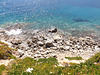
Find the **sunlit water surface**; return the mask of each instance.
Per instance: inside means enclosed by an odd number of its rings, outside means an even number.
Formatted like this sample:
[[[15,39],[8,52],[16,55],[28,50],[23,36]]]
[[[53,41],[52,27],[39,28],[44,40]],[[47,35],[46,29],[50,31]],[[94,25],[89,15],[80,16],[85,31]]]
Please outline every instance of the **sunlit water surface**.
[[[95,33],[96,35],[100,37],[100,5],[100,0],[0,0],[0,25],[3,26],[1,25],[5,26],[17,23],[30,23],[30,25],[26,28],[33,29],[44,28],[57,27],[62,30],[66,31],[70,34],[77,35],[79,34],[79,32]]]

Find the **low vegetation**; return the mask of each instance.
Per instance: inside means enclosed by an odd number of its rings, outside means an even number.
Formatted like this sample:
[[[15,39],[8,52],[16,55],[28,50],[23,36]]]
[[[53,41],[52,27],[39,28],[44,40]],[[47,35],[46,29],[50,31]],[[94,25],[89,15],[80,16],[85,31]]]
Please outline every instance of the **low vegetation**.
[[[0,74],[7,75],[5,74],[10,75],[99,75],[100,73],[100,53],[97,53],[97,54],[88,60],[84,63],[78,64],[73,64],[69,66],[67,65],[64,67],[57,66],[58,64],[57,59],[55,58],[42,59],[36,60],[32,58],[26,57],[28,58],[22,59],[15,59],[12,64],[7,66],[1,65],[0,68]],[[67,59],[72,60],[80,60],[83,58],[79,57],[74,57],[72,58],[66,57]],[[27,72],[28,67],[29,68],[31,68],[33,69],[29,72]],[[6,48],[3,48],[4,51]],[[7,45],[4,46],[7,47]],[[9,48],[8,51],[10,50]],[[98,63],[96,64],[93,63]]]
[[[4,65],[0,65],[0,75],[1,75],[3,70],[5,70],[5,66]]]
[[[88,60],[86,61],[89,63],[94,63],[95,62],[100,64],[100,52],[96,54]]]
[[[82,60],[82,57],[65,57],[66,59],[71,60]]]
[[[9,48],[8,45],[0,41],[0,59],[10,59],[15,57],[12,55],[12,50],[16,50],[15,49]]]
[[[35,60],[32,58],[26,57],[28,58],[22,59],[16,59],[16,62],[11,65],[13,66],[6,66],[8,67],[2,66],[0,66],[0,73],[2,70],[2,73],[6,71],[7,74],[10,75],[99,75],[100,73],[100,65],[98,61],[97,61],[90,62],[94,59],[95,60],[97,60],[93,58],[96,56],[98,57],[100,56],[99,53],[97,54],[88,60],[84,63],[78,64],[74,64],[70,66],[61,67],[57,66],[58,64],[57,60],[56,58],[52,58],[44,59]],[[34,69],[30,72],[25,71],[29,68],[33,68]],[[94,62],[98,63],[96,64],[94,64]]]

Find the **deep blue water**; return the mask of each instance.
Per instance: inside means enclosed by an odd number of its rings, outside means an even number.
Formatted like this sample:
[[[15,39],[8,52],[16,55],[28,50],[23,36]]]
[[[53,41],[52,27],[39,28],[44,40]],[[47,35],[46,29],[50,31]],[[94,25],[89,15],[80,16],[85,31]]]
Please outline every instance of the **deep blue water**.
[[[53,27],[57,27],[61,29],[72,33],[71,31],[77,30],[78,31],[86,31],[93,32],[97,35],[100,36],[99,31],[100,33],[100,0],[0,0],[0,25],[2,25],[6,26],[8,24],[21,23],[19,22],[28,23],[26,22],[30,23],[30,27],[28,28],[42,28]]]

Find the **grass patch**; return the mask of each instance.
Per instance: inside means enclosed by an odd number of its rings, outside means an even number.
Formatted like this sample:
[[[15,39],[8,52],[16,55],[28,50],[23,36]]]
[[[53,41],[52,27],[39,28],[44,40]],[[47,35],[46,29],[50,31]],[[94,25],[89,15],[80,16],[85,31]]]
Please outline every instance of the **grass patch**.
[[[17,50],[15,49],[9,48],[8,45],[0,41],[0,59],[10,59],[15,58],[12,54],[12,50]]]
[[[60,74],[65,75],[69,75],[67,74],[72,75],[99,75],[100,71],[100,65],[96,65],[92,63],[91,64],[83,63],[77,65],[77,64],[71,66],[61,67],[57,66],[58,63],[57,62],[56,58],[52,58],[44,59],[35,60],[31,58],[28,57],[22,60],[17,60],[17,64],[13,64],[11,69],[6,70],[8,71],[8,75],[62,75]],[[25,71],[29,68],[33,68],[34,70],[33,69],[32,73],[27,72]],[[56,65],[57,67],[54,66]]]
[[[11,75],[22,75],[20,74],[25,75],[49,75],[50,73],[50,71],[55,71],[55,74],[57,72],[58,74],[57,70],[58,71],[57,67],[56,69],[54,65],[57,65],[58,64],[56,58],[52,58],[44,59],[35,60],[31,58],[28,57],[26,58],[22,60],[23,59],[17,60],[17,64],[13,64],[11,69],[9,71],[8,69],[8,74]],[[25,71],[29,68],[33,68],[34,70],[33,69],[32,73],[29,73]]]
[[[99,75],[100,71],[100,65],[96,65],[92,63],[86,62],[87,63],[75,64],[70,66],[62,67],[57,66],[58,64],[57,60],[56,58],[52,58],[44,59],[35,60],[32,58],[26,57],[28,58],[22,59],[16,59],[16,63],[14,63],[13,62],[12,67],[9,68],[9,65],[8,68],[4,69],[4,68],[1,70],[6,70],[7,74],[10,75],[62,75],[60,74],[65,75],[69,75],[67,74],[72,75]],[[33,68],[32,72],[30,73],[31,72],[27,72],[25,71],[29,68]]]
[[[82,57],[65,57],[66,59],[71,60],[82,60]]]

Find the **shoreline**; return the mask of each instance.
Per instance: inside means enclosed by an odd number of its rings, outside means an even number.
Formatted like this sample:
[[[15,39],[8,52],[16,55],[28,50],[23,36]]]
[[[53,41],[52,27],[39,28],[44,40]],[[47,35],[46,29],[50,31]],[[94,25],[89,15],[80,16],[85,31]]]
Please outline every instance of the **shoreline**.
[[[85,60],[89,59],[91,57],[97,53],[100,52],[100,44],[99,42],[94,40],[90,37],[89,36],[83,37],[78,37],[70,36],[67,34],[66,34],[62,31],[56,28],[47,29],[43,30],[44,29],[36,30],[26,31],[22,28],[20,27],[22,26],[14,26],[16,27],[1,28],[0,31],[0,38],[1,42],[7,43],[11,48],[18,49],[18,51],[14,51],[13,54],[15,56],[18,58],[20,58],[24,59],[26,57],[30,57],[35,59],[44,58],[54,57],[58,58],[73,57],[78,56],[78,57],[80,56],[81,57]],[[60,57],[61,56],[63,57]]]
[[[84,25],[83,23],[83,27],[77,27],[79,28],[73,27],[67,26],[69,27],[65,29],[64,30],[62,25],[62,27],[56,26],[54,26],[50,25],[52,26],[48,25],[51,27],[42,27],[36,26],[34,22],[30,23],[32,22],[10,22],[12,23],[7,23],[0,25],[0,27],[8,30],[13,29],[23,29],[25,31],[30,32],[34,30],[42,30],[43,29],[44,30],[54,28],[56,28],[63,32],[65,35],[69,35],[75,37],[83,37],[87,36],[92,37],[95,41],[99,41],[98,40],[100,41],[100,37],[99,31],[100,29],[99,25],[95,24],[91,25],[94,27],[92,28],[87,27],[89,26],[84,26],[85,24]],[[95,28],[97,29],[92,29]],[[76,27],[76,24],[75,25]]]

